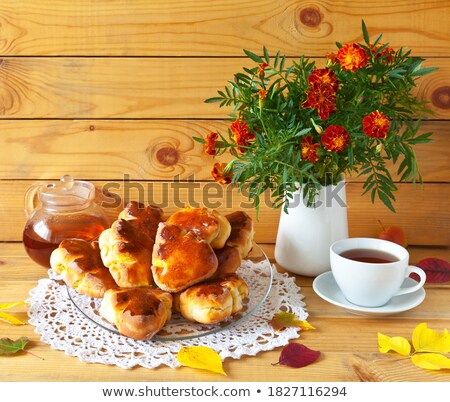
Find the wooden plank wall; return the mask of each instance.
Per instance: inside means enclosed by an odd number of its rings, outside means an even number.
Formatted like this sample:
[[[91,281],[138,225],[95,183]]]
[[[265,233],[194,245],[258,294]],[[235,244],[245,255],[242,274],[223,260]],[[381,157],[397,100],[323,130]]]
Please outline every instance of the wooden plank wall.
[[[373,236],[380,230],[377,221],[404,226],[411,244],[449,246],[450,144],[450,59],[449,0],[404,1],[382,0],[376,2],[323,0],[306,2],[298,0],[115,0],[5,0],[0,3],[0,241],[20,241],[25,217],[23,213],[23,193],[34,182],[57,179],[66,173],[95,182],[99,188],[108,183],[122,181],[125,174],[135,183],[145,186],[144,200],[169,199],[169,210],[174,210],[173,180],[197,180],[202,182],[194,191],[199,203],[205,191],[211,191],[220,205],[230,209],[241,207],[245,199],[234,191],[222,191],[209,184],[212,161],[191,138],[225,127],[226,112],[202,101],[212,96],[248,61],[243,56],[243,47],[259,54],[264,45],[274,54],[277,50],[293,58],[303,54],[322,62],[325,54],[335,49],[335,41],[345,42],[362,41],[361,18],[365,20],[373,37],[381,33],[394,48],[405,46],[413,49],[413,55],[427,57],[426,66],[438,66],[439,71],[422,79],[417,90],[418,96],[431,102],[435,117],[423,125],[423,131],[434,130],[436,142],[418,147],[417,154],[425,182],[423,190],[409,183],[399,185],[397,213],[393,214],[379,204],[372,205],[368,197],[360,197],[361,185],[354,179],[348,188],[350,235]],[[257,242],[274,243],[279,212],[263,206],[257,225]],[[187,200],[190,192],[184,188],[181,200]],[[137,197],[139,189],[133,188],[129,196]],[[112,209],[108,212],[113,218],[116,210]]]

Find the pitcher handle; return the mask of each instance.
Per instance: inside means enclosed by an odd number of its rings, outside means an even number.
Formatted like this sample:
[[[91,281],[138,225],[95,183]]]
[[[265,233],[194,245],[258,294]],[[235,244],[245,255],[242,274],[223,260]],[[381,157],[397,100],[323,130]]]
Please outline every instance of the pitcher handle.
[[[25,192],[24,203],[24,208],[27,219],[30,218],[31,215],[35,209],[36,199],[37,192],[41,184],[34,184]]]

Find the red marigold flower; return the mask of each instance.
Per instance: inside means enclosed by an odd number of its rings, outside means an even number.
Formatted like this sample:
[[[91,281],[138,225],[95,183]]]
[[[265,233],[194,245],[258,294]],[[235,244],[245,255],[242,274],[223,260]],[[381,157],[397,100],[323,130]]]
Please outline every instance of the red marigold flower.
[[[217,151],[216,150],[216,142],[218,138],[218,133],[214,132],[212,132],[207,135],[204,145],[204,152],[210,155],[216,155]]]
[[[334,91],[338,91],[339,84],[335,74],[330,68],[326,67],[327,68],[315,69],[308,78],[308,84],[310,88],[314,88],[321,87],[330,88]]]
[[[302,103],[302,107],[307,108],[317,109],[319,117],[323,120],[329,117],[332,113],[336,111],[336,94],[334,90],[330,87],[320,87],[318,88],[310,88],[307,93],[307,97],[306,102]]]
[[[363,118],[363,130],[366,135],[370,137],[379,138],[386,138],[390,126],[390,122],[387,116],[377,110],[371,113]]]
[[[227,165],[226,163],[215,163],[211,172],[211,174],[215,181],[221,184],[227,184],[231,183],[233,175],[232,171],[228,172],[224,172]]]
[[[376,54],[377,59],[381,59],[387,62],[387,63],[391,63],[394,59],[395,55],[395,52],[393,48],[389,46],[388,46]],[[371,42],[369,45],[372,54],[375,54],[378,50],[379,49],[385,45],[382,43],[378,43],[375,47]]]
[[[313,136],[304,136],[302,137],[301,148],[301,156],[303,160],[307,160],[313,164],[314,164],[318,161],[317,148],[321,145],[317,143],[313,144],[312,139],[313,141]]]
[[[264,78],[265,70],[268,66],[268,64],[264,62],[264,63],[258,65],[258,75],[261,79]]]
[[[238,146],[239,151],[243,153],[246,152],[246,149],[241,147],[247,147],[250,145],[249,140],[253,140],[255,137],[253,133],[248,130],[248,124],[240,118],[231,124],[230,129],[231,133],[232,133],[231,137]]]
[[[321,141],[324,146],[327,150],[336,152],[338,153],[343,151],[347,146],[350,140],[349,133],[345,129],[345,128],[339,125],[332,125],[327,127],[321,137]]]
[[[347,44],[340,48],[337,54],[337,58],[342,68],[345,70],[354,72],[366,65],[368,57],[364,50],[357,44],[351,43],[352,44]]]

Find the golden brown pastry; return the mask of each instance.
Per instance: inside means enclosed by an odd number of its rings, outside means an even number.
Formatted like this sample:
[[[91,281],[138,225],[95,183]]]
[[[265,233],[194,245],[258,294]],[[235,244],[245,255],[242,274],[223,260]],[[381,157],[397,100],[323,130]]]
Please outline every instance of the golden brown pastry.
[[[126,206],[123,211],[120,212],[118,219],[123,219],[131,221],[132,225],[140,232],[143,233],[149,237],[154,241],[159,223],[163,221],[163,213],[162,209],[150,205],[145,207],[144,204],[134,201],[130,201]]]
[[[235,274],[229,274],[231,275],[226,275],[219,279],[220,285],[228,289],[231,294],[233,299],[232,314],[241,311],[243,308],[243,303],[244,299],[248,297],[249,293],[249,289],[247,284],[242,278]]]
[[[97,241],[91,243],[81,239],[71,239],[62,241],[57,249],[52,252],[50,260],[51,267],[55,273],[59,274],[67,285],[73,288],[81,294],[96,298],[102,298],[106,290],[118,287],[106,266],[103,265],[100,255],[100,252]]]
[[[110,229],[105,230],[99,237],[99,243],[101,251],[101,255],[104,265],[108,267],[117,284],[121,287],[125,287],[148,286],[153,284],[153,280],[151,272],[151,255],[158,225],[163,219],[163,214],[161,209],[153,206],[147,206],[131,200],[126,206],[124,210],[120,212],[118,220],[113,223]]]
[[[253,222],[249,215],[242,211],[236,211],[226,215],[226,219],[229,221],[231,228],[231,232],[226,242],[226,246],[235,247],[239,250],[239,252],[241,259],[245,259],[251,250],[254,236],[254,231]]]
[[[231,229],[230,224],[225,217],[215,210],[209,211],[205,208],[196,208],[186,207],[176,212],[167,219],[167,223],[176,225],[187,231],[193,231],[198,236],[205,240],[210,244],[212,248],[218,249],[223,247],[230,234]]]
[[[175,293],[185,289],[210,277],[216,272],[218,264],[217,258],[211,246],[204,240],[199,237],[193,232],[184,230],[180,227],[169,223],[160,223],[157,234],[153,251],[152,264],[152,270],[154,281],[159,288],[168,292]]]
[[[120,334],[138,340],[148,340],[158,333],[165,324],[171,318],[172,300],[172,296],[168,293],[164,292],[160,290],[147,287],[137,287],[137,288],[109,290],[105,294],[100,307],[99,311],[102,317],[116,326]]]
[[[147,286],[153,285],[153,280],[151,270],[151,257],[154,241],[145,231],[140,231],[134,221],[121,219],[114,222],[110,228],[103,231],[99,238],[99,243],[103,264],[108,267],[117,285],[124,288],[132,287]]]
[[[243,301],[248,295],[248,287],[242,279],[235,275],[229,275],[223,278],[206,282],[190,287],[176,296],[176,301],[175,310],[181,313],[183,317],[191,321],[207,324],[212,324],[220,322],[228,318],[233,314],[242,310],[243,306]]]
[[[252,248],[254,233],[252,220],[244,211],[236,211],[225,216],[230,223],[231,229],[230,235],[226,242],[226,244],[223,248],[214,250],[218,258],[218,268],[214,276],[217,277],[227,274],[235,273],[240,266],[243,259],[247,257]]]
[[[240,266],[242,261],[238,248],[226,245],[221,249],[214,250],[218,259],[218,268],[214,276],[216,277],[221,276],[227,274],[231,274],[235,273]]]

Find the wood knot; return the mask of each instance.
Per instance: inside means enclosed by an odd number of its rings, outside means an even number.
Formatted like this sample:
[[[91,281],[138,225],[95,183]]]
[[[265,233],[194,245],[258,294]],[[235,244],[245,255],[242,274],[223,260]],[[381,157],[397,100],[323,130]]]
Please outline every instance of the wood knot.
[[[301,10],[299,16],[301,23],[309,27],[315,27],[319,26],[322,20],[322,16],[319,9],[315,7],[308,7]]]
[[[159,149],[156,153],[156,158],[159,162],[165,166],[172,166],[177,164],[179,159],[179,155],[178,151],[174,148],[170,147],[164,147]]]
[[[449,109],[450,107],[450,86],[444,86],[442,87],[435,89],[431,95],[431,100],[434,105],[439,108],[444,109]]]
[[[89,131],[95,131],[95,125],[90,125],[89,127]]]

